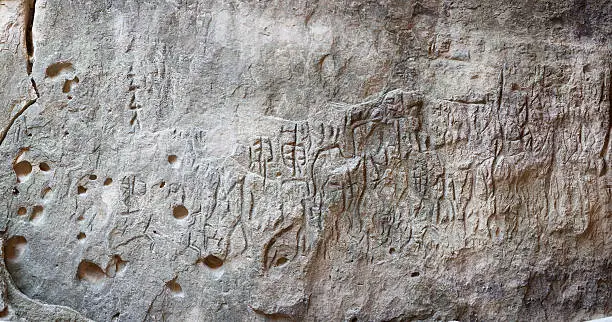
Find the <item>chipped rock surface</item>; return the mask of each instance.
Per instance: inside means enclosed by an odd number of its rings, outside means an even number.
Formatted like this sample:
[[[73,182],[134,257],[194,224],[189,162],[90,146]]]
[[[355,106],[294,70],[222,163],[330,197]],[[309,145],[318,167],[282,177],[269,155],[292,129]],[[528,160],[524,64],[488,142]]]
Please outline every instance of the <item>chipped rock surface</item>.
[[[0,265],[0,317],[9,320],[184,321],[264,321],[268,320],[355,321],[468,320],[586,320],[612,315],[612,149],[610,140],[612,116],[612,3],[605,0],[516,1],[384,0],[377,1],[131,0],[0,0],[0,221],[3,261]]]

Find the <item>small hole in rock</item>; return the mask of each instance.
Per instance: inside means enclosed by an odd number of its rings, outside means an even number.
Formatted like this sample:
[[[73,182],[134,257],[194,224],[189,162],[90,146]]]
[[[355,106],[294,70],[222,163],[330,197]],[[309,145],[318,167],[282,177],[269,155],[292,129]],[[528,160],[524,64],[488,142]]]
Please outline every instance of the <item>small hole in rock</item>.
[[[39,168],[40,170],[45,172],[50,171],[50,166],[46,163],[44,162],[42,162],[39,164]]]
[[[78,186],[77,189],[77,193],[80,194],[85,194],[87,190],[86,188],[82,186]]]
[[[77,236],[78,241],[79,240],[82,240],[86,238],[86,234],[82,232],[79,232]]]
[[[188,212],[187,208],[182,205],[178,205],[173,207],[173,216],[177,219],[182,219],[188,216]]]
[[[412,272],[411,275],[411,277],[417,277],[421,274],[418,272]]]
[[[89,180],[93,180],[91,181],[96,180],[97,180],[97,176],[94,174],[90,175],[89,176]]]
[[[171,293],[176,296],[182,295],[183,292],[180,284],[176,282],[176,278],[167,282],[166,281],[166,286]]]
[[[389,254],[394,254],[396,251],[396,249],[392,247],[392,248],[389,249]]]
[[[27,245],[27,241],[25,237],[21,236],[13,236],[6,241],[4,248],[4,256],[7,261],[16,261],[24,252]]]
[[[41,192],[41,198],[45,198],[49,192],[51,192],[52,189],[49,187],[45,187]]]
[[[63,93],[68,93],[71,91],[73,84],[78,84],[79,82],[79,78],[75,76],[73,79],[69,79],[65,80],[62,90]],[[68,96],[69,99],[72,99],[70,98],[72,97]]]
[[[33,207],[32,212],[29,218],[30,221],[34,221],[38,219],[41,215],[44,209],[43,206],[39,205],[37,205]]]
[[[90,261],[84,260],[80,262],[80,263],[77,269],[77,277],[79,280],[83,280],[87,281],[91,283],[99,283],[103,281],[106,275],[102,269],[96,264]]]
[[[13,187],[12,192],[13,195],[17,195],[19,194],[19,190],[15,187]]]
[[[165,186],[165,182],[163,181],[159,184],[159,188],[163,188]]]
[[[20,215],[25,215],[27,213],[27,209],[25,207],[21,207],[17,210],[17,214]]]
[[[113,181],[112,178],[106,178],[103,184],[106,186],[107,186],[111,185]]]
[[[220,258],[212,254],[200,259],[196,262],[202,263],[208,267],[212,269],[216,269],[221,267],[224,263],[224,261]]]
[[[49,77],[55,77],[59,75],[63,70],[72,70],[72,64],[69,62],[60,62],[49,65],[46,69],[46,76]]]
[[[32,171],[32,166],[30,162],[26,161],[21,161],[13,166],[13,168],[19,182],[23,181]]]
[[[286,264],[288,261],[289,260],[285,257],[281,257],[276,260],[275,266],[280,266]]]
[[[127,265],[128,262],[123,260],[119,255],[113,255],[112,259],[108,263],[106,268],[106,272],[107,276],[111,277],[115,277],[117,275],[116,274],[120,273],[124,270]]]
[[[177,160],[179,158],[175,155],[169,155],[167,159],[170,164],[174,164]]]

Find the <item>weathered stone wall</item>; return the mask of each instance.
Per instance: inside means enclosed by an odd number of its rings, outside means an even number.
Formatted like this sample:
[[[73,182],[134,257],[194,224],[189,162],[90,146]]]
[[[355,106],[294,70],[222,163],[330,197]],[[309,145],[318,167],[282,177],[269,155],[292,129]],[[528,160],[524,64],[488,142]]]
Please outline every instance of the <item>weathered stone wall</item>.
[[[167,320],[181,321],[289,319],[326,321],[495,320],[582,320],[612,314],[612,184],[610,135],[612,120],[612,1],[260,1],[0,0],[0,225],[4,231],[0,285],[4,319],[89,319],[101,321]]]

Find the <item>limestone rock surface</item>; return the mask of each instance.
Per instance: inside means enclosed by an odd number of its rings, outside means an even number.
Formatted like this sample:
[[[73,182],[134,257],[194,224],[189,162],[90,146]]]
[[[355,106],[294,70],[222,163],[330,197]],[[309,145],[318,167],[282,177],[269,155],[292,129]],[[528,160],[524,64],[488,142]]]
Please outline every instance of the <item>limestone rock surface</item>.
[[[600,0],[517,1],[385,0],[262,0],[0,0],[0,224],[3,260],[0,266],[0,317],[11,320],[178,321],[342,321],[495,320],[556,321],[593,319],[612,315],[612,142],[612,1]]]

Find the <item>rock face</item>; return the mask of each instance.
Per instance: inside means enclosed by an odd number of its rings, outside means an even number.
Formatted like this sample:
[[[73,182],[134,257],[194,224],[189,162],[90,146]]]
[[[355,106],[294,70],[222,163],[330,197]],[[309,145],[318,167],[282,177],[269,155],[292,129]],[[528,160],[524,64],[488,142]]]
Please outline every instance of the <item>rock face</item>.
[[[308,320],[313,321],[515,320],[580,320],[612,315],[612,181],[610,136],[612,119],[612,2],[603,0],[519,1],[357,1],[33,0],[0,0],[0,215],[4,263],[0,265],[1,315],[4,319],[128,321],[147,320],[198,321]]]

